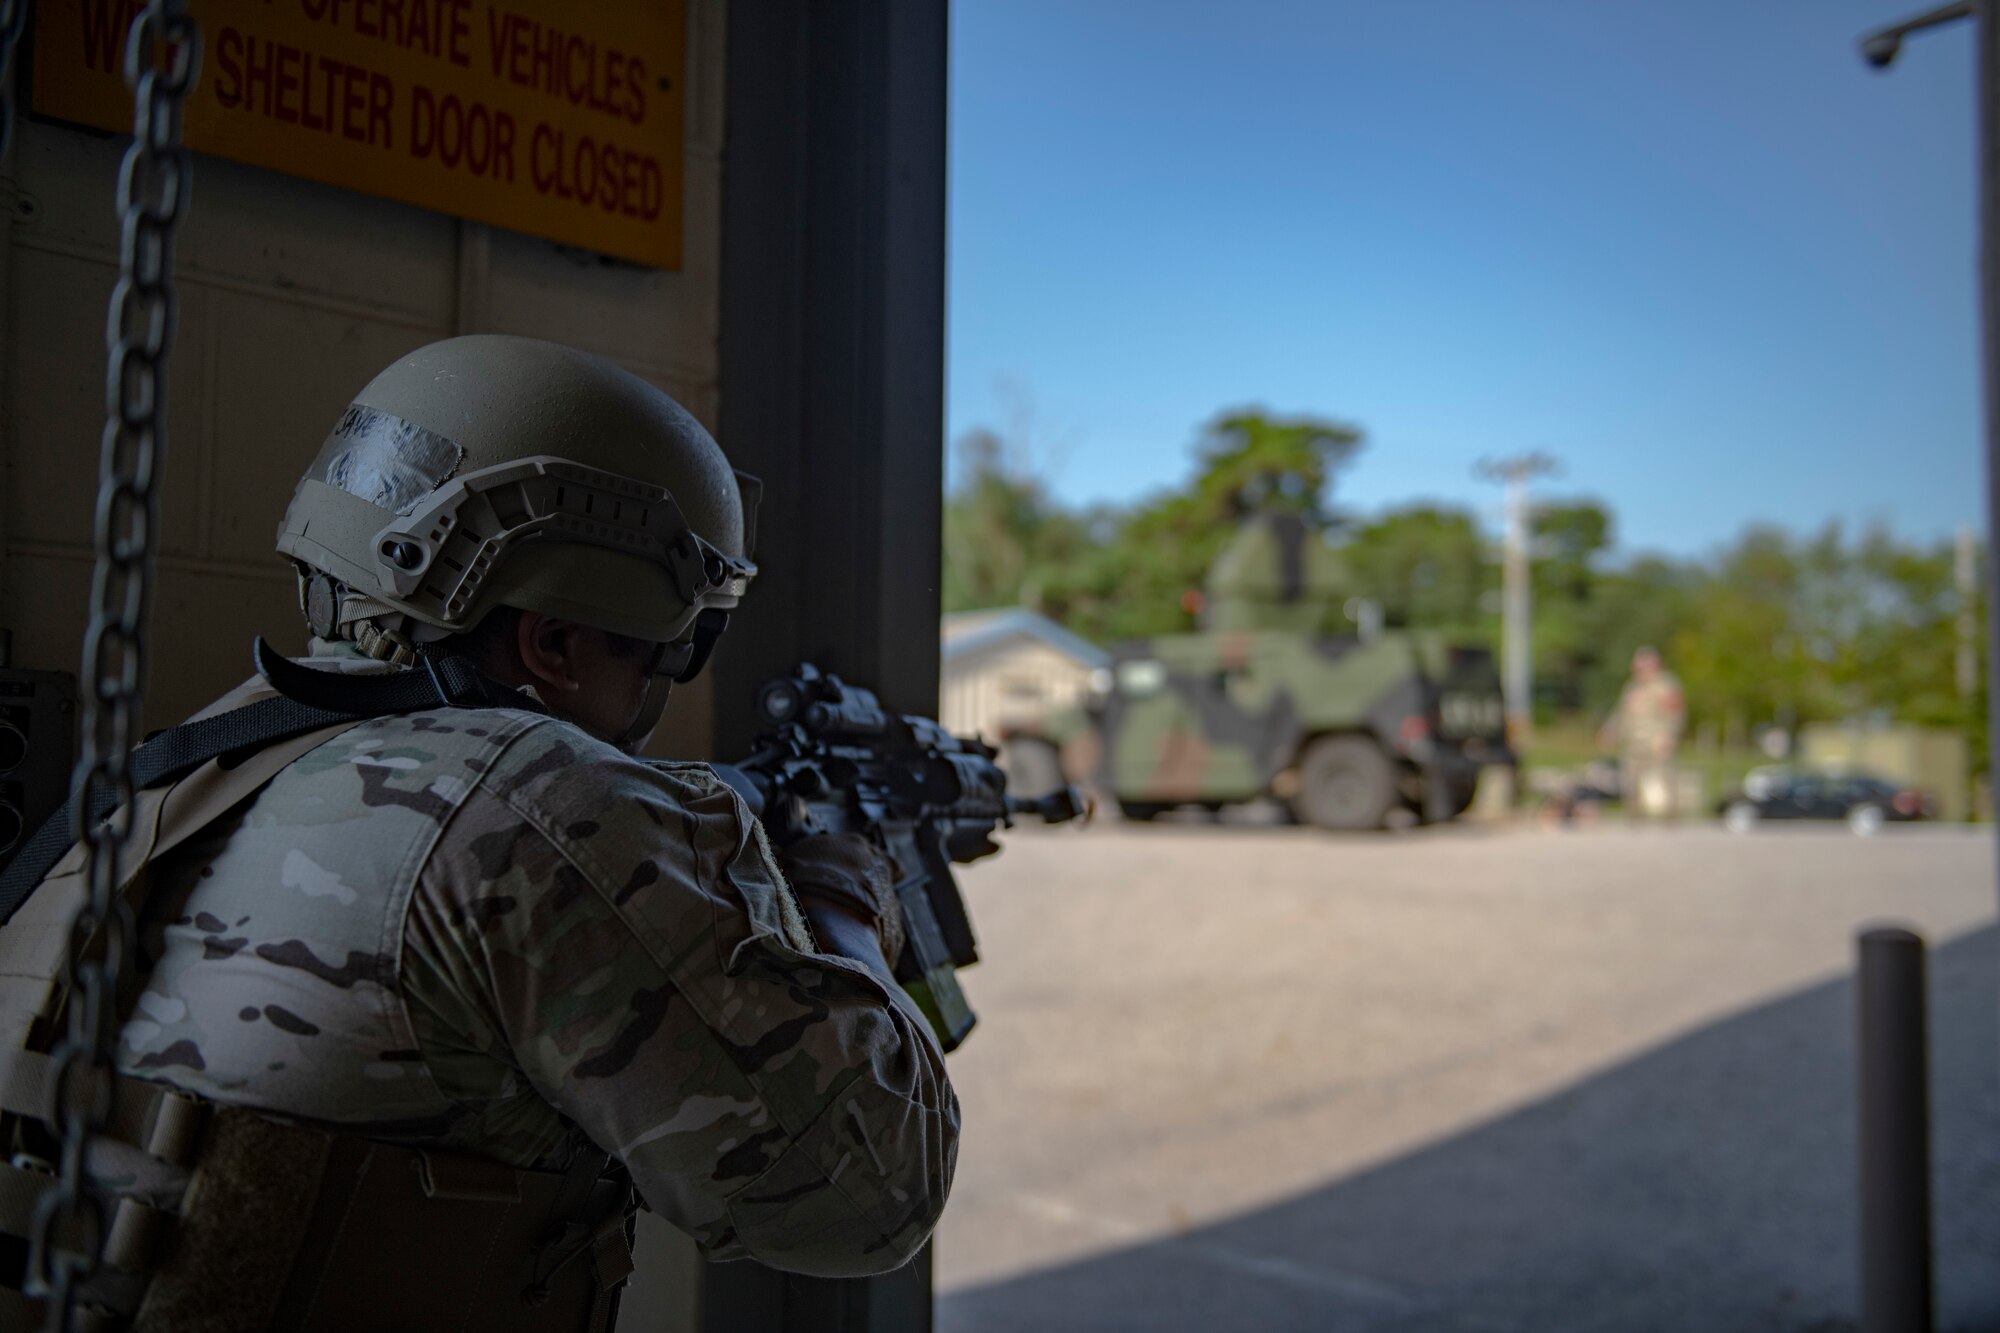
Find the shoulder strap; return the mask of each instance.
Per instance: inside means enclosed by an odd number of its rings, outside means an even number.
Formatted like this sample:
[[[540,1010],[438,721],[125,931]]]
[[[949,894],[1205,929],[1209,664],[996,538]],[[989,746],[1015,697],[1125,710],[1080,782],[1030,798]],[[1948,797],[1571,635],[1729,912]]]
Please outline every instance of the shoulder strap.
[[[169,729],[132,751],[129,762],[135,792],[180,778],[205,763],[239,752],[247,753],[308,733],[361,720],[440,707],[533,706],[526,696],[492,683],[464,658],[425,659],[426,670],[408,670],[386,675],[358,676],[312,670],[284,658],[259,637],[252,650],[256,666],[279,695]],[[74,795],[35,834],[0,874],[0,925],[4,925],[72,845],[77,824]],[[87,819],[94,823],[112,814],[111,793],[96,791]]]
[[[294,761],[368,719],[348,718],[338,723],[270,744],[247,754],[236,753],[202,764],[181,778],[136,793],[132,814],[132,837],[117,888],[135,915],[141,912],[150,883],[146,872],[152,864],[247,801]],[[54,1017],[52,1006],[63,996],[58,983],[66,964],[71,923],[90,890],[84,876],[85,848],[75,843],[33,889],[0,933],[0,1049],[25,1035],[35,1017]]]

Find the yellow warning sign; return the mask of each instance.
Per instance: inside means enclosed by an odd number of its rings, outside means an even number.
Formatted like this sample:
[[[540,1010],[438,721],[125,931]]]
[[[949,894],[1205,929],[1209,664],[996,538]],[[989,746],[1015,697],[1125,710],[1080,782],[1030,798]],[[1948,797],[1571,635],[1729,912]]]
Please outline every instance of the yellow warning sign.
[[[197,150],[667,268],[678,268],[682,246],[683,0],[205,0],[192,0],[205,48],[198,85],[185,110],[187,141]],[[133,106],[122,76],[124,43],[138,0],[43,0],[36,8],[33,109],[46,115],[129,133]]]

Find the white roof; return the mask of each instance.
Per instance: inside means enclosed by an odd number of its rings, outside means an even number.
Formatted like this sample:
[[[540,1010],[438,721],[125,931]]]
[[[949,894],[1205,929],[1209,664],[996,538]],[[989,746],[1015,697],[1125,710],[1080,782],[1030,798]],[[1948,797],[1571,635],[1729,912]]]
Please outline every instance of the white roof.
[[[944,617],[941,626],[942,656],[947,662],[973,654],[1011,639],[1026,638],[1036,640],[1087,668],[1107,667],[1113,661],[1110,654],[1046,617],[1025,608],[1000,608],[956,613]]]

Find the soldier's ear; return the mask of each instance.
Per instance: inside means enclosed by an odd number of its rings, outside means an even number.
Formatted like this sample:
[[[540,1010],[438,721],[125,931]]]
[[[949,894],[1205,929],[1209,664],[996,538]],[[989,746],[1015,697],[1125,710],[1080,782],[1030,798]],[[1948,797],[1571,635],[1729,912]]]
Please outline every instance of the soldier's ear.
[[[577,625],[539,612],[522,611],[517,625],[516,644],[522,664],[539,690],[544,687],[563,692],[575,692],[582,684],[576,675],[574,654]]]

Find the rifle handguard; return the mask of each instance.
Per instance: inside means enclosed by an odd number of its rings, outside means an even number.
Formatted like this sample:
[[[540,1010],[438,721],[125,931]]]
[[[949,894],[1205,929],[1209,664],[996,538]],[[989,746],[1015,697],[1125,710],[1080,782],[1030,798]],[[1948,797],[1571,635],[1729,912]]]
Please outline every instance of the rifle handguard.
[[[956,979],[956,969],[978,962],[977,942],[951,867],[996,853],[995,833],[1023,814],[1058,823],[1087,814],[1086,805],[1071,786],[1030,800],[1010,795],[995,749],[977,738],[954,737],[934,719],[886,711],[875,695],[803,662],[794,672],[761,685],[756,708],[764,726],[749,757],[736,764],[713,764],[716,775],[739,795],[778,846],[798,848],[826,834],[851,834],[859,845],[830,857],[835,874],[802,865],[794,879],[801,890],[852,906],[875,918],[897,979],[923,1011],[945,1052],[961,1043],[977,1021]],[[902,880],[891,886],[879,880],[878,852],[885,852]],[[858,855],[850,874],[838,874],[839,864]]]

